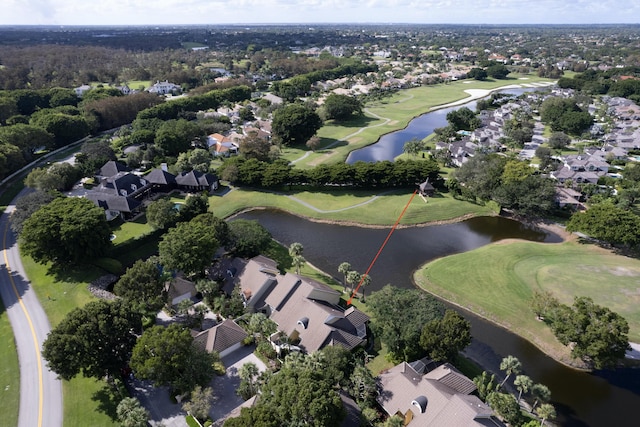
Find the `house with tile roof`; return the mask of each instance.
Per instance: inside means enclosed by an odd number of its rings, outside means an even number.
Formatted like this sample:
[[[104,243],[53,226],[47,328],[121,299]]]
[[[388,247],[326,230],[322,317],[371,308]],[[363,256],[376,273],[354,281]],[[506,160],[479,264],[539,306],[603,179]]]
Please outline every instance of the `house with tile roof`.
[[[473,394],[476,388],[473,382],[449,364],[444,364],[424,374],[416,370],[411,364],[404,362],[380,374],[379,378],[380,390],[377,401],[389,416],[397,415],[403,418],[405,426],[428,427],[502,427],[506,426],[495,415],[491,408]]]
[[[353,307],[345,309],[339,306],[341,294],[327,285],[289,273],[282,274],[277,270],[275,261],[263,256],[259,256],[250,260],[236,279],[239,285],[248,310],[254,312],[263,312],[278,325],[278,332],[271,337],[272,344],[278,351],[284,344],[279,338],[283,334],[290,338],[295,337],[295,346],[302,351],[311,353],[330,345],[339,345],[350,350],[366,343],[368,316]]]

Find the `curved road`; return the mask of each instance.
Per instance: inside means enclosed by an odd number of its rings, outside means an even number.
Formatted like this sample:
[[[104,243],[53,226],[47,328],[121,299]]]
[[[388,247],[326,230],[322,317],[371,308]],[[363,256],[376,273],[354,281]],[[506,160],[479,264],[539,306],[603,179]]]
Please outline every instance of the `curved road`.
[[[19,254],[15,236],[9,227],[9,217],[14,208],[15,199],[0,217],[0,234],[2,238],[2,255],[0,259],[0,293],[14,332],[20,367],[20,402],[18,427],[62,427],[62,385],[56,374],[50,371],[41,355],[42,344],[50,330],[50,325],[39,301],[26,276]]]

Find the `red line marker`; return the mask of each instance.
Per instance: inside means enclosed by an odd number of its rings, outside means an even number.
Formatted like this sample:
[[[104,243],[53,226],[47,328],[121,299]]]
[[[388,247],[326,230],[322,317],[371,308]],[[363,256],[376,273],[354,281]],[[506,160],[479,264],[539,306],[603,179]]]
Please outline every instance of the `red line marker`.
[[[411,197],[401,213],[394,224],[386,238],[366,271],[362,276],[360,281],[347,302],[347,305],[351,305],[352,300],[357,294],[357,292],[364,280],[363,276],[367,275],[375,263],[393,233],[397,227],[401,219],[405,213],[417,192],[417,188],[413,193]]]

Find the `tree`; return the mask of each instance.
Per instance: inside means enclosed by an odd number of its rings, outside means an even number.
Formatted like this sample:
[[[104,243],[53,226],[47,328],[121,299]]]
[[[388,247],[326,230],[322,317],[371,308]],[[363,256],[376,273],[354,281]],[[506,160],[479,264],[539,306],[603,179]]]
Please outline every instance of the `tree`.
[[[487,401],[491,407],[511,425],[519,425],[522,417],[519,404],[516,402],[516,398],[510,394],[497,392],[493,392],[488,396]]]
[[[467,78],[472,78],[476,80],[483,81],[487,79],[488,75],[487,73],[484,69],[475,67],[477,68],[472,68],[467,74]]]
[[[139,400],[134,397],[128,397],[121,400],[116,409],[117,418],[122,427],[146,427],[148,424],[149,415],[145,408],[140,404]]]
[[[601,369],[614,367],[620,359],[624,358],[629,346],[628,334],[629,328],[627,321],[621,316],[605,307],[595,304],[591,298],[585,297],[575,297],[573,307],[565,307],[554,321],[552,327],[554,333],[561,343],[573,346],[571,352],[573,356],[582,360],[590,366],[596,369]]]
[[[170,120],[163,123],[156,132],[155,141],[158,147],[162,149],[167,155],[175,156],[190,149],[192,142],[199,142],[204,136],[204,131],[196,123],[181,119],[178,120]]]
[[[25,180],[25,185],[42,191],[69,191],[82,175],[80,169],[68,163],[56,163],[47,168],[34,168],[27,176]]]
[[[292,265],[296,267],[296,274],[300,275],[300,269],[306,262],[302,255],[304,249],[302,244],[297,242],[293,242],[289,247],[289,254],[292,258]]]
[[[274,113],[272,125],[272,133],[274,137],[278,141],[284,145],[291,146],[302,144],[309,140],[317,131],[322,125],[322,120],[316,112],[309,108],[300,104],[290,104],[279,109]]]
[[[164,303],[162,298],[163,284],[161,280],[159,268],[153,260],[138,260],[130,267],[126,271],[114,285],[114,293],[124,299],[132,302],[134,306],[138,306],[149,311],[156,311],[160,309]]]
[[[85,263],[106,253],[111,246],[110,236],[111,232],[102,209],[97,207],[89,200],[82,198],[57,198],[47,205],[43,206],[31,215],[23,224],[23,228],[20,237],[20,248],[23,253],[30,256],[37,262],[43,264],[51,262],[58,266],[71,263],[78,264]]]
[[[30,161],[34,158],[35,151],[42,148],[51,148],[53,145],[53,136],[41,128],[36,126],[20,123],[10,126],[4,126],[0,127],[0,143],[9,144],[13,145],[19,148],[25,160]]]
[[[259,135],[257,131],[252,131],[239,142],[239,153],[248,159],[253,158],[262,161],[269,161],[271,144],[267,139]]]
[[[362,115],[363,106],[361,102],[355,98],[351,96],[332,93],[325,100],[323,104],[323,109],[326,120],[331,120],[342,121],[350,119],[354,115],[358,116]]]
[[[251,220],[238,219],[230,222],[229,227],[233,247],[233,251],[237,256],[249,258],[253,257],[259,254],[268,247],[271,241],[271,234],[261,225],[257,221]]]
[[[202,273],[206,267],[210,265],[214,255],[218,248],[219,244],[215,237],[215,228],[197,222],[180,223],[175,227],[168,230],[161,240],[158,246],[161,265],[170,270],[179,270],[189,275]]]
[[[116,157],[115,153],[108,142],[104,141],[100,141],[98,142],[87,142],[82,145],[80,152],[76,154],[76,160],[85,176],[91,176],[103,165],[109,161],[115,161]]]
[[[567,147],[571,142],[571,138],[563,132],[554,132],[549,138],[548,144],[550,148],[555,149],[559,149],[561,150]]]
[[[229,245],[230,241],[230,231],[228,222],[221,218],[217,217],[214,213],[210,212],[206,212],[198,215],[191,220],[191,222],[198,223],[202,223],[215,229],[214,236],[221,245],[225,246]]]
[[[550,419],[554,419],[556,416],[556,412],[554,406],[548,403],[541,404],[537,412],[541,419],[540,427],[544,425],[546,420]]]
[[[352,270],[347,273],[347,283],[349,283],[351,288],[351,293],[353,293],[355,285],[357,285],[360,281],[361,277],[360,273],[357,272]]]
[[[174,323],[166,327],[157,325],[145,330],[133,349],[130,363],[131,367],[139,378],[153,381],[157,385],[166,385],[179,392],[187,392],[192,390],[198,385],[205,387],[210,381],[214,374],[213,364],[216,360],[215,356],[195,346],[189,330],[180,325]]]
[[[528,393],[532,386],[533,386],[533,382],[529,376],[523,375],[517,375],[514,381],[514,384],[519,393],[518,396],[517,401],[519,404],[523,393]]]
[[[292,264],[296,269],[296,274],[299,275],[300,273],[300,268],[306,264],[306,262],[305,258],[300,255],[295,255],[297,256],[292,257]]]
[[[592,237],[615,245],[620,244],[634,246],[640,244],[640,221],[638,216],[629,210],[623,209],[614,205],[612,201],[606,201],[594,205],[584,212],[577,212],[573,214],[570,220],[567,224],[567,231],[573,232],[579,231]]]
[[[363,274],[360,279],[359,284],[362,290],[362,302],[365,302],[365,290],[371,283],[371,277],[367,274]]]
[[[252,362],[249,362],[242,365],[239,372],[240,383],[236,391],[238,395],[242,397],[245,401],[257,394],[258,390],[258,377],[260,372],[256,364]]]
[[[424,352],[420,345],[420,336],[423,326],[431,320],[442,317],[444,310],[442,304],[429,294],[415,289],[401,289],[386,284],[382,289],[371,294],[367,301],[371,314],[374,333],[386,344],[390,354],[395,360],[414,360],[422,356]]]
[[[118,300],[111,302],[100,300],[88,302],[85,306],[72,310],[49,334],[43,344],[43,357],[47,360],[49,368],[68,381],[80,373],[87,377],[102,378],[106,375],[114,376],[119,375],[121,370],[127,366],[133,348],[136,343],[136,335],[141,329],[141,315],[133,309],[126,301]]]
[[[41,207],[51,202],[56,197],[54,194],[37,190],[20,197],[17,201],[13,212],[10,217],[11,229],[18,234],[21,232],[24,221],[27,219],[36,211]]]
[[[530,410],[533,411],[537,405],[541,402],[548,402],[551,397],[551,393],[548,387],[543,384],[535,383],[531,388],[531,393],[534,398],[534,402]]]
[[[338,427],[346,414],[340,398],[331,381],[325,377],[323,370],[297,363],[290,362],[288,357],[277,375],[272,375],[262,388],[258,406],[264,405],[274,409],[281,426],[293,422],[304,423],[304,425],[319,427]]]
[[[470,344],[471,340],[470,327],[470,323],[455,311],[447,309],[441,319],[434,319],[427,323],[422,329],[420,340],[420,345],[426,350],[429,357],[435,361],[452,361],[457,354]]]
[[[343,283],[344,287],[343,292],[346,292],[347,286],[347,275],[350,270],[351,272],[351,264],[347,262],[342,262],[338,267],[338,272],[343,274]]]
[[[189,221],[199,215],[206,213],[208,211],[209,203],[208,193],[203,191],[199,194],[191,194],[186,197],[185,202],[180,208],[178,217],[178,221]]]
[[[500,370],[504,371],[506,375],[502,382],[499,385],[498,389],[502,388],[511,375],[521,373],[522,365],[521,363],[515,356],[509,355],[502,359],[500,366]]]
[[[357,365],[349,378],[349,394],[354,397],[357,403],[361,406],[370,407],[375,403],[375,399],[377,395],[377,384],[375,378],[367,367],[362,365]]]
[[[198,385],[191,391],[190,400],[183,404],[183,409],[190,414],[203,422],[207,419],[212,406],[214,397],[212,388],[208,387],[204,388]]]
[[[54,136],[54,145],[56,148],[65,146],[82,138],[88,135],[90,131],[89,126],[85,118],[81,116],[65,114],[56,112],[44,114],[31,118],[30,123],[32,125],[40,127],[50,134]]]
[[[310,149],[315,152],[320,146],[321,140],[317,135],[314,135],[305,143],[306,147]]]
[[[455,131],[462,130],[472,131],[481,125],[481,121],[480,120],[473,111],[466,107],[462,107],[447,113],[446,118],[450,125]]]
[[[496,79],[505,79],[509,73],[509,71],[507,67],[503,64],[495,64],[488,67],[487,67],[486,71],[488,75],[489,76]]]
[[[179,216],[179,212],[174,202],[168,197],[162,197],[150,203],[146,209],[146,215],[148,223],[155,229],[165,229],[175,224]]]
[[[403,152],[415,158],[419,153],[425,149],[425,143],[417,138],[413,138],[406,142],[403,146]]]
[[[489,395],[497,390],[497,385],[495,382],[495,374],[488,375],[487,371],[483,371],[481,375],[474,378],[473,381],[476,386],[479,397],[485,402]]]

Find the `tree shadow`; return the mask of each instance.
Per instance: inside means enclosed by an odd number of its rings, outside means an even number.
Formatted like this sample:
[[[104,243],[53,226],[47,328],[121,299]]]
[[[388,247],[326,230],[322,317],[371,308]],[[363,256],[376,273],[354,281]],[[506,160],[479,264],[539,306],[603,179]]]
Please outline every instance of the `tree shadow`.
[[[368,127],[373,122],[380,120],[375,118],[363,115],[361,116],[355,117],[347,121],[330,121],[330,123],[334,125],[339,127],[350,128],[357,128]]]
[[[128,396],[121,393],[117,388],[105,383],[101,389],[93,393],[92,398],[97,404],[96,410],[105,414],[115,421],[117,418],[117,407],[121,400]]]

